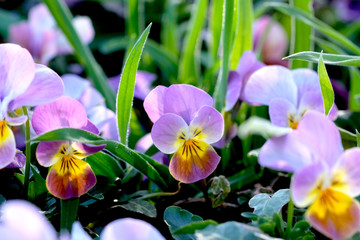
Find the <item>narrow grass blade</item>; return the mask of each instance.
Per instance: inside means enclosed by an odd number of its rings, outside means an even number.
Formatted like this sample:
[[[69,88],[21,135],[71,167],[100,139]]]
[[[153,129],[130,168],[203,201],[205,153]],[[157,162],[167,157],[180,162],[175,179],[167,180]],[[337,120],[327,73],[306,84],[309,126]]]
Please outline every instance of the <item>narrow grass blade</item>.
[[[332,107],[334,103],[334,92],[328,75],[323,61],[322,52],[320,55],[318,66],[318,72],[320,83],[321,90],[324,104],[324,111],[327,116]]]
[[[211,34],[211,40],[209,48],[213,63],[213,65],[218,57],[221,34],[221,33],[223,18],[223,12],[224,0],[212,0],[210,9],[211,13],[210,14],[209,23]]]
[[[61,200],[61,211],[60,228],[68,230],[68,232],[71,232],[72,225],[76,218],[79,204],[79,198],[77,197],[78,198],[73,198],[65,200]]]
[[[178,57],[179,51],[179,45],[180,47],[179,41],[177,21],[177,9],[176,9],[178,4],[177,1],[173,0],[167,0],[166,3],[165,11],[163,15],[161,29],[161,42],[165,49],[166,49],[173,54],[177,55]]]

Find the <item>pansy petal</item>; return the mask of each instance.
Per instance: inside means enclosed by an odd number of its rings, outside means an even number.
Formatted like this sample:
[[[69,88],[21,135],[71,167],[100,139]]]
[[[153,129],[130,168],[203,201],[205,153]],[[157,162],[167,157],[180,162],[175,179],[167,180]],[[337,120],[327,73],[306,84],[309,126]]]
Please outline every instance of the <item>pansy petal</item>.
[[[271,101],[276,98],[281,98],[286,99],[294,105],[297,105],[297,87],[292,78],[291,71],[284,67],[280,66],[268,66],[261,68],[251,75],[248,81],[245,86],[244,94],[246,99],[251,103],[256,103],[265,105],[269,105]]]
[[[226,93],[225,111],[227,111],[231,110],[239,99],[241,90],[242,88],[242,82],[239,74],[235,71],[231,71],[229,72],[228,81],[228,85]]]
[[[19,45],[7,43],[0,45],[0,56],[2,56],[0,59],[0,97],[3,98],[11,93],[12,99],[20,95],[25,92],[28,87],[33,79],[35,75],[35,64],[30,53],[26,49],[19,46]]]
[[[31,51],[30,43],[29,39],[33,38],[32,37],[31,29],[28,23],[29,22],[23,21],[18,23],[12,24],[9,27],[9,42],[18,44],[19,45]]]
[[[134,93],[134,97],[138,98],[139,99],[144,100],[151,90],[151,86],[152,82],[156,79],[156,75],[145,71],[137,71],[136,75],[136,79]]]
[[[40,142],[36,150],[36,157],[40,165],[45,166],[43,167],[48,167],[54,164],[61,159],[62,155],[61,156],[60,151],[63,147],[64,146],[69,146],[68,142],[64,141],[52,141],[48,142]]]
[[[48,103],[62,96],[64,92],[64,86],[61,79],[56,72],[45,66],[36,64],[36,69],[35,76],[29,87],[28,87],[24,93],[12,101],[9,106],[11,111],[19,107],[26,106],[34,106]]]
[[[313,227],[326,236],[332,239],[347,239],[353,235],[359,230],[360,222],[360,207],[358,202],[345,194],[337,191],[330,190],[326,194],[330,196],[323,196],[327,199],[319,199],[313,203],[306,213],[306,218],[310,223]]]
[[[15,138],[13,133],[9,126],[8,127],[5,121],[0,121],[0,169],[4,168],[12,162],[15,156],[16,152],[16,147]]]
[[[194,118],[195,114],[199,111],[201,107],[206,106],[213,106],[213,100],[211,96],[207,93],[201,89],[195,87],[191,85],[183,84],[175,84],[177,85],[172,85],[165,91],[164,104],[164,109],[165,113],[172,113],[176,114],[180,116],[184,119],[187,124],[190,124],[190,121]]]
[[[298,92],[298,99],[300,100],[303,96],[305,93],[312,92],[316,93],[321,94],[320,84],[318,74],[314,71],[310,69],[296,69],[291,71],[294,81],[297,86]]]
[[[72,144],[72,147],[79,152],[79,155],[77,155],[81,158],[84,158],[91,155],[104,149],[106,145],[91,145],[77,142]]]
[[[224,120],[221,114],[217,110],[212,107],[204,106],[199,110],[190,124],[190,131],[195,139],[198,139],[210,144],[214,143],[220,140],[224,133]]]
[[[218,156],[215,150],[208,144],[202,141],[198,140],[192,140],[183,144],[176,152],[170,161],[169,169],[172,176],[176,179],[182,182],[187,183],[192,183],[198,181],[207,177],[215,170],[220,160],[220,156]]]
[[[103,96],[94,88],[93,87],[89,87],[84,90],[83,94],[79,100],[82,103],[86,110],[88,110],[94,107],[102,105],[105,105],[105,100]]]
[[[85,127],[88,123],[87,115],[85,110],[83,106],[76,100],[69,97],[64,96],[59,99],[49,104],[45,105],[41,105],[37,107],[34,111],[32,118],[32,125],[34,129],[37,134],[41,134],[45,132],[64,127],[80,128]]]
[[[280,98],[276,98],[271,101],[269,105],[269,113],[271,121],[271,123],[277,126],[284,127],[292,127],[291,124],[292,124],[291,119],[295,119],[296,121],[296,112],[297,114],[296,108],[292,103],[285,99]],[[297,122],[293,124],[297,124]]]
[[[177,115],[169,113],[170,114],[165,114],[158,120],[154,124],[151,131],[151,136],[155,145],[158,149],[164,153],[169,154],[174,153],[181,145],[183,140],[178,137],[183,133],[186,137],[188,134],[188,126],[182,118]]]
[[[67,96],[74,98],[78,100],[80,99],[82,95],[86,88],[90,87],[90,82],[87,80],[77,75],[73,74],[66,74],[61,76],[62,79],[65,87],[65,90],[64,95]]]
[[[61,199],[67,199],[71,198],[78,197],[86,193],[94,186],[96,182],[96,178],[89,164],[84,161],[79,159],[75,157],[71,157],[71,159],[64,159],[65,157],[62,160],[58,161],[55,165],[51,167],[46,180],[46,185],[50,193],[57,197]]]
[[[106,226],[101,233],[100,240],[127,240],[131,239],[134,240],[166,240],[155,227],[148,223],[142,220],[135,219],[129,218],[122,218],[124,219],[119,219],[112,222],[107,225]]]
[[[26,156],[21,152],[19,152],[18,149],[13,160],[10,164],[5,167],[8,168],[21,168],[25,166],[26,158]]]
[[[347,150],[342,154],[334,167],[333,178],[334,185],[333,188],[346,194],[352,197],[356,197],[356,196],[360,195],[360,167],[359,163],[360,155],[360,148],[352,148]]]
[[[324,106],[322,96],[320,91],[320,93],[312,92],[308,92],[303,94],[299,104],[299,111],[302,113],[304,113],[308,111],[308,110],[312,110],[317,111],[321,113],[324,113]]]
[[[108,109],[104,106],[98,106],[89,110],[88,113],[89,118],[98,128],[101,136],[106,139],[110,139],[115,141],[119,141],[119,133],[118,131],[116,114],[112,111]]]
[[[88,131],[97,135],[99,134],[99,131],[96,125],[89,120],[88,119],[86,126],[82,127],[81,129]]]
[[[292,199],[295,205],[300,208],[304,208],[310,205],[319,195],[318,187],[323,183],[325,178],[328,177],[328,172],[324,166],[321,162],[316,162],[318,163],[311,164],[305,167],[295,174],[292,180],[291,185],[291,191]]]
[[[143,105],[145,110],[149,117],[152,122],[154,123],[165,113],[164,110],[165,92],[167,88],[163,86],[158,86],[152,90],[147,96],[144,101]]]
[[[29,202],[22,200],[8,200],[1,206],[0,229],[0,233],[1,239],[22,240],[57,240],[57,234],[54,228],[46,218],[37,207]]]

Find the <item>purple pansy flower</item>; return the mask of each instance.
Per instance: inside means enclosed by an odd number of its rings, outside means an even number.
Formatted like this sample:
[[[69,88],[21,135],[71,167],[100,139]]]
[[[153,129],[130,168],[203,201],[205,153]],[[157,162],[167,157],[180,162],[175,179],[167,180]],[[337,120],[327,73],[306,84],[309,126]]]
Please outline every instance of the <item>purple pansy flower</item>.
[[[51,167],[46,180],[47,187],[50,193],[59,198],[63,199],[67,199],[81,196],[91,189],[96,184],[96,178],[89,164],[82,160],[88,156],[102,150],[105,146],[104,145],[96,146],[92,146],[81,143],[66,141],[54,141],[52,142],[40,142],[36,151],[36,156],[39,164],[45,167]],[[35,110],[32,119],[32,124],[36,134],[42,134],[46,132],[60,128],[67,127],[83,129],[98,135],[99,132],[95,125],[88,119],[84,108],[79,102],[72,98],[65,96],[49,104],[38,106]]]
[[[267,66],[260,69],[251,75],[245,87],[245,98],[251,103],[255,103],[269,106],[269,113],[271,121],[274,125],[284,127],[290,127],[296,129],[299,122],[304,114],[309,110],[315,110],[324,113],[324,106],[318,76],[318,74],[312,70],[308,69],[304,69],[288,70],[287,68],[280,66]],[[335,119],[337,114],[336,106],[334,105],[329,114],[330,119]]]
[[[38,4],[31,9],[29,13],[29,18],[27,22],[26,21],[15,24],[11,26],[9,32],[10,38],[10,42],[16,43],[28,49],[34,58],[36,62],[46,65],[51,59],[60,54],[68,54],[73,52],[73,49],[62,32],[58,28],[54,19],[45,4]],[[94,36],[94,30],[90,19],[84,16],[74,17],[73,22],[72,22],[82,41],[87,44],[93,40]]]
[[[259,157],[259,163],[263,166],[282,171],[295,172],[291,185],[291,193],[294,204],[298,207],[305,207],[310,206],[306,212],[306,218],[311,224],[316,229],[328,237],[335,239],[346,239],[352,236],[360,228],[360,204],[353,198],[360,194],[360,165],[357,163],[360,158],[360,148],[354,148],[344,151],[339,132],[335,124],[322,114],[315,111],[309,111],[299,123],[297,131],[293,131],[283,136],[272,138],[266,142],[261,151]]]
[[[152,138],[155,145],[162,152],[168,154],[174,154],[170,162],[170,173],[178,180],[185,183],[191,183],[207,177],[214,171],[220,160],[220,158],[210,144],[219,141],[223,134],[224,126],[224,122],[223,118],[219,112],[213,108],[213,100],[207,93],[200,89],[190,85],[183,84],[179,84],[168,87],[159,86],[152,90],[146,98],[144,102],[144,107],[149,117],[154,124],[151,133]]]
[[[14,161],[14,164],[23,162],[23,155],[16,154],[16,148],[15,137],[10,127],[22,125],[28,118],[22,114],[21,106],[34,106],[48,103],[62,96],[64,89],[61,79],[53,70],[41,65],[35,64],[30,54],[26,49],[14,44],[0,44],[0,86],[1,84],[0,93],[0,169],[6,167]]]

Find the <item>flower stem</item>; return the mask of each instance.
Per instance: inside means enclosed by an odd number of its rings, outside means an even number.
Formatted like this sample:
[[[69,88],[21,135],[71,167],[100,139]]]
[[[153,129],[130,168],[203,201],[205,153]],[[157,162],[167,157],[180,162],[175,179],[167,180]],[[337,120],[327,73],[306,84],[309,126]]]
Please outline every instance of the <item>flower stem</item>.
[[[293,217],[294,209],[294,205],[292,200],[290,196],[290,200],[288,204],[287,220],[286,235],[286,236],[290,236],[289,235],[292,229]]]
[[[28,117],[26,123],[25,127],[26,127],[25,133],[26,145],[26,162],[25,167],[24,186],[24,195],[25,199],[28,199],[29,178],[30,174],[30,170],[31,154],[30,133],[30,121],[27,109],[26,107],[21,108],[23,109],[24,114]]]

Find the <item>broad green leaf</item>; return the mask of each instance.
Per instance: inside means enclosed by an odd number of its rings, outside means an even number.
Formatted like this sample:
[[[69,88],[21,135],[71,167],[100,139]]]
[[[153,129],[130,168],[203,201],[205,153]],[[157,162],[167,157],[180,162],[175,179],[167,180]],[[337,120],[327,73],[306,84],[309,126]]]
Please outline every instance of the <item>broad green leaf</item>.
[[[222,26],[223,18],[223,14],[224,0],[212,0],[211,3],[210,11],[209,23],[211,34],[211,40],[209,48],[211,56],[212,56],[213,63],[214,65],[217,58],[218,58],[219,48],[220,43]]]
[[[318,72],[321,90],[323,100],[324,104],[324,109],[325,115],[329,115],[328,114],[334,104],[334,102],[335,98],[333,89],[323,61],[322,53],[320,56],[318,66]]]
[[[187,240],[191,239],[195,240],[195,236],[192,234],[174,234],[175,231],[189,224],[196,222],[202,222],[203,220],[200,216],[194,215],[188,211],[180,208],[180,207],[171,206],[167,208],[166,209],[164,213],[164,220],[167,225],[168,225],[170,232],[175,240]]]
[[[273,8],[285,14],[292,16],[301,21],[312,27],[312,28],[317,30],[330,39],[335,42],[339,45],[360,56],[360,48],[343,35],[325,23],[316,18],[310,14],[294,7],[290,6],[286,4],[273,2],[267,2],[269,3],[264,3],[264,7],[269,8]]]
[[[242,55],[246,51],[252,49],[253,43],[252,34],[248,34],[252,32],[253,18],[253,1],[247,0],[237,0],[237,20],[236,33],[234,42],[231,53],[231,62],[230,69],[235,70]]]
[[[104,97],[108,108],[115,111],[115,95],[113,91],[110,87],[108,83],[107,78],[105,74],[100,66],[96,61],[90,50],[87,45],[83,44],[73,26],[72,21],[72,15],[69,9],[65,3],[61,0],[44,0],[44,2],[50,10],[58,25],[65,35],[73,47],[78,60],[85,68],[86,72],[90,77],[95,87]]]
[[[66,128],[63,128],[51,131],[50,131],[31,140],[35,142],[44,141],[61,141],[65,140],[77,142],[80,142],[97,145],[106,144],[105,149],[109,151],[116,156],[122,160],[128,163],[164,189],[168,188],[167,187],[167,183],[173,179],[170,175],[167,167],[146,156],[135,151],[120,143],[110,140],[106,140],[92,133],[80,129]],[[161,172],[161,175],[158,173]],[[166,180],[165,182],[164,177]]]
[[[225,200],[228,195],[231,191],[230,183],[225,177],[221,175],[222,176],[212,178],[211,181],[211,192],[213,196],[211,199],[212,201],[212,207],[214,208],[222,204]]]
[[[291,128],[286,128],[273,125],[269,120],[257,117],[258,116],[254,116],[252,117],[251,117],[240,125],[238,129],[238,136],[242,139],[246,139],[248,136],[253,135],[260,135],[266,139],[268,139],[275,136],[280,136],[292,131]]]
[[[119,162],[109,155],[104,153],[105,152],[99,152],[94,154],[87,157],[86,160],[90,165],[95,174],[95,175],[99,175],[107,177],[113,179],[117,178],[121,178],[125,175],[124,174],[123,170],[119,163]]]
[[[119,207],[123,208],[127,210],[140,213],[152,218],[154,218],[157,216],[157,212],[155,206],[151,204],[147,201],[139,199],[131,199],[128,203],[119,205]]]
[[[63,229],[68,230],[68,232],[71,232],[72,225],[74,222],[76,218],[79,204],[79,197],[75,198],[73,198],[65,200],[60,200],[61,214],[60,224],[60,228]]]
[[[205,221],[195,222],[191,223],[180,228],[179,228],[172,233],[175,234],[194,234],[196,230],[200,230],[210,225],[215,225],[219,224],[215,221],[213,220],[203,220]]]
[[[323,53],[322,55],[324,64],[334,65],[345,66],[360,66],[360,57],[358,56],[334,54]],[[303,52],[299,52],[286,57],[283,59],[294,59],[313,62],[317,63],[319,62],[321,53],[309,51],[305,51]]]
[[[136,74],[142,52],[150,30],[152,24],[149,24],[132,49],[125,63],[121,76],[118,93],[117,94],[116,111],[118,122],[118,127],[121,144],[122,143],[126,145],[128,144],[128,137],[130,121],[130,115],[131,115],[133,99],[135,86]]]
[[[267,235],[262,233],[259,229],[248,225],[233,221],[229,221],[218,225],[210,225],[205,228],[201,230],[196,231],[195,235],[197,239],[206,240],[248,240],[267,239],[262,237]]]
[[[312,38],[313,34],[312,27],[306,24],[299,20],[297,20],[295,16],[291,16],[291,45],[290,43],[291,48],[290,52],[293,53],[304,51],[312,51],[314,47]],[[307,13],[313,17],[313,9],[312,4],[313,0],[290,0],[291,5]],[[291,63],[291,69],[302,68],[309,68],[310,64],[306,62],[292,60]]]
[[[195,57],[199,56],[200,44],[202,40],[201,36],[202,29],[205,22],[207,12],[208,0],[199,0],[195,1],[193,11],[189,23],[187,27],[188,31],[185,37],[182,54],[180,59],[178,77],[178,83],[193,83],[199,80],[200,67],[199,62]]]
[[[288,203],[290,199],[290,193],[289,189],[281,189],[275,193],[271,196],[268,194],[263,193],[255,195],[255,196],[251,198],[249,202],[249,206],[254,209],[254,214],[258,215],[259,216],[264,216],[273,217],[274,213],[278,213],[284,205]]]
[[[311,240],[316,238],[315,237],[314,235],[310,230],[310,224],[306,221],[300,221],[296,223],[290,233],[287,237],[289,239],[307,240]]]
[[[224,0],[224,11],[223,26],[221,38],[222,44],[222,62],[215,89],[214,97],[215,99],[215,106],[217,110],[221,112],[225,104],[225,100],[227,87],[228,76],[230,65],[230,56],[231,52],[230,51],[232,39],[232,25],[234,10],[234,4],[233,0]]]

